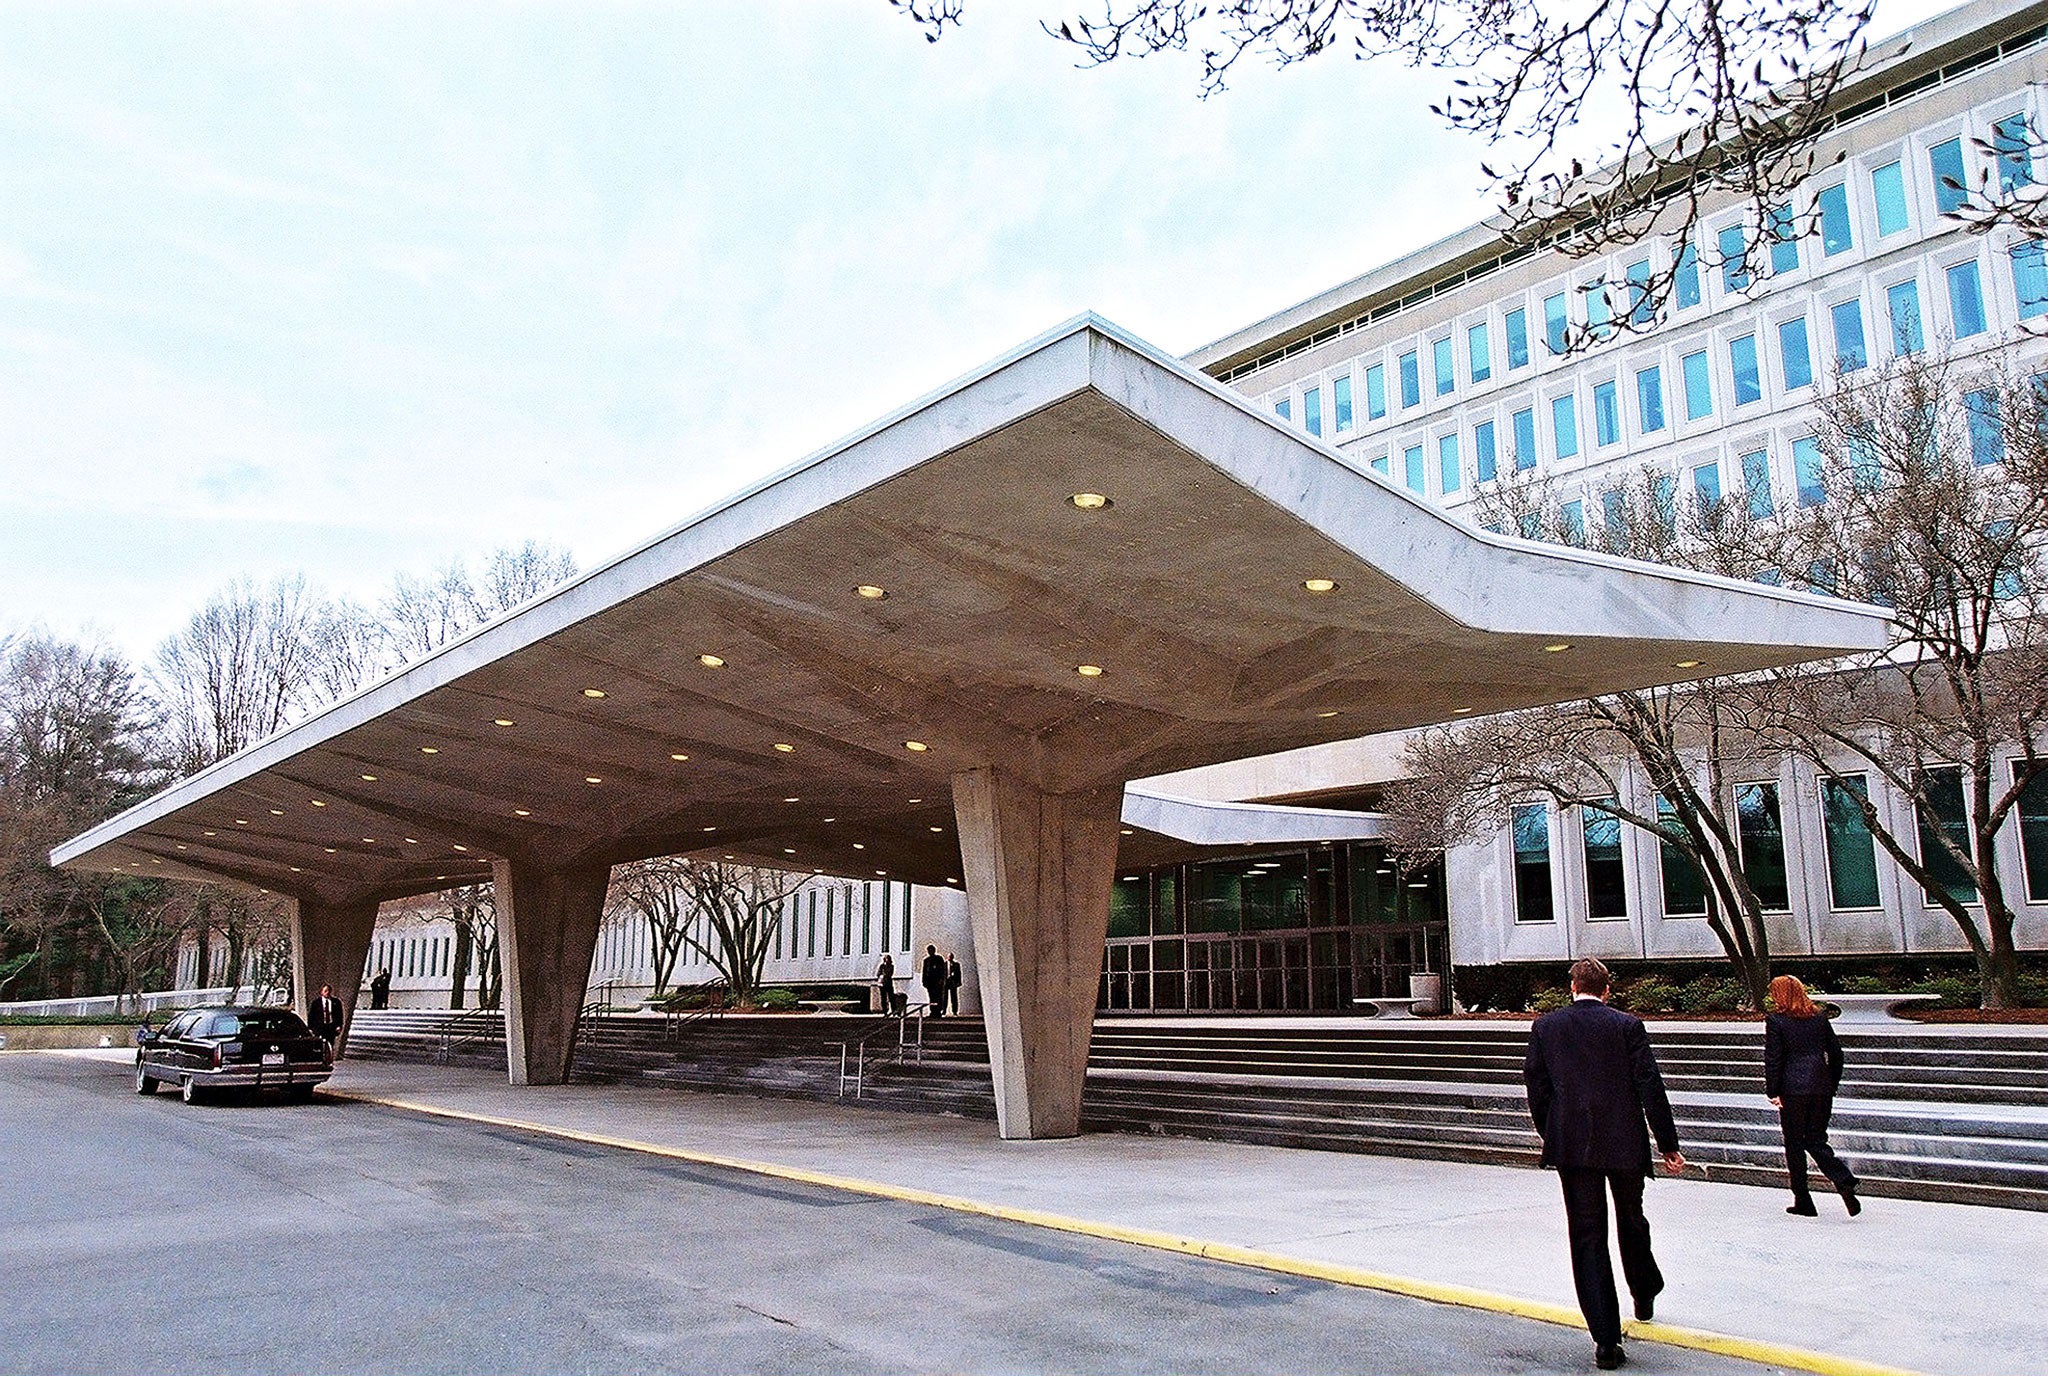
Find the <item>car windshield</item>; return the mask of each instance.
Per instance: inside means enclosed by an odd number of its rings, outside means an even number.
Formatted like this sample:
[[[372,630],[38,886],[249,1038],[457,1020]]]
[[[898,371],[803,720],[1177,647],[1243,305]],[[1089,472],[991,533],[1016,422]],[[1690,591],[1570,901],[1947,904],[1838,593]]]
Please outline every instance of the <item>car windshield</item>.
[[[295,1013],[286,1010],[260,1009],[215,1014],[207,1035],[219,1037],[248,1036],[296,1036],[309,1035],[305,1026]]]

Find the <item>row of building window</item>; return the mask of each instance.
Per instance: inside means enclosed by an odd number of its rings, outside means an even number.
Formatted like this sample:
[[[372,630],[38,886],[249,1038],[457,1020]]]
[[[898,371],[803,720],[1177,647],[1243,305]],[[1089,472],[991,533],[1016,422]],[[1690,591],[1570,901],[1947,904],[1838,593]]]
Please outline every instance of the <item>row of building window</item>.
[[[370,974],[388,970],[394,979],[445,976],[449,974],[452,938],[447,936],[385,937],[373,942],[366,968]]]
[[[1881,908],[1876,845],[1861,812],[1868,785],[1861,774],[1820,780],[1820,809],[1831,910],[1843,912]],[[1782,806],[1777,782],[1753,782],[1735,787],[1738,851],[1745,875],[1766,911],[1790,911],[1791,900]],[[1951,896],[1967,904],[1979,896],[1969,872],[1943,844],[1944,839],[1967,855],[1973,850],[1961,769],[1930,771],[1931,808],[1919,809],[1916,819],[1922,862]],[[1629,917],[1621,819],[1592,805],[1579,807],[1580,856],[1588,921],[1623,921]],[[1533,802],[1511,809],[1516,923],[1534,924],[1555,922],[1550,808]],[[2022,793],[2019,809],[2022,865],[2028,902],[2048,903],[2048,779],[2037,775]],[[1663,916],[1670,918],[1705,917],[1707,910],[1705,878],[1678,846],[1660,838],[1658,846]],[[1673,810],[1661,796],[1655,800],[1660,820],[1676,828]]]
[[[1457,356],[1462,335],[1465,382],[1475,385],[1496,378],[1494,322],[1481,319],[1397,353],[1393,365],[1393,397],[1384,361],[1362,367],[1363,415],[1358,414],[1350,369],[1299,387],[1301,425],[1312,435],[1342,436],[1389,415],[1391,398],[1406,412],[1455,394],[1460,382]],[[1747,293],[1755,284],[1744,262],[1752,233],[1767,235],[1772,277],[1799,270],[1804,226],[1823,262],[1853,249],[1857,236],[1846,179],[1816,193],[1805,227],[1789,208],[1777,208],[1755,226],[1742,219],[1720,228],[1712,235],[1721,290],[1728,295]],[[1615,287],[1600,280],[1540,297],[1543,344],[1553,357],[1564,354],[1573,325],[1572,294],[1584,299],[1582,324],[1598,335],[1612,334],[1617,310],[1640,326],[1654,323],[1647,287],[1656,269],[1649,255],[1627,265]],[[1869,222],[1881,241],[1910,227],[1906,176],[1901,158],[1894,157],[1869,170]],[[1956,135],[1926,149],[1924,181],[1937,216],[1963,203],[1969,173],[1964,140]],[[1985,333],[1989,326],[1982,281],[1975,260],[1945,268],[1952,338],[1963,340]],[[1991,123],[1997,184],[2007,189],[2032,183],[2031,139],[2025,114],[2014,114]],[[2018,317],[2024,321],[2048,312],[2048,278],[2039,244],[2025,244],[2011,251]],[[1895,352],[1917,352],[1925,343],[1917,283],[1909,281],[1886,286],[1886,317],[1892,324]],[[1849,371],[1869,362],[1859,301],[1831,304],[1837,366]],[[1504,372],[1525,368],[1532,360],[1528,309],[1517,304],[1498,313]],[[1705,303],[1700,256],[1690,242],[1679,247],[1673,269],[1672,307],[1681,314]],[[1787,391],[1810,384],[1815,366],[1800,320],[1796,338],[1780,338]],[[1762,399],[1752,334],[1747,374],[1735,363],[1734,405]],[[1688,419],[1702,419],[1713,409],[1702,386],[1687,396]],[[1272,401],[1277,415],[1294,419],[1293,389]]]

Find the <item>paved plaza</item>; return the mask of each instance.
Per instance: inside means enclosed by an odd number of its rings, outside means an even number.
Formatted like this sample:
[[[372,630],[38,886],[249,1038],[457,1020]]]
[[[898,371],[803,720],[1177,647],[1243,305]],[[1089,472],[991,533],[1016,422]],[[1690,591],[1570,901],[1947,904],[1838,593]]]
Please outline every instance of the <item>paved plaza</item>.
[[[345,1063],[329,1099],[308,1108],[239,1104],[197,1109],[133,1096],[120,1052],[0,1056],[0,1150],[33,1180],[0,1217],[0,1253],[20,1301],[0,1318],[0,1344],[39,1370],[215,1370],[234,1363],[284,1370],[906,1369],[911,1370],[1575,1370],[1590,1364],[1584,1332],[1520,1315],[1569,1316],[1572,1297],[1555,1179],[1534,1171],[1118,1135],[1004,1144],[985,1122],[623,1085],[510,1089],[498,1074],[427,1066]],[[1648,1202],[1670,1285],[1659,1311],[1678,1347],[1631,1337],[1637,1370],[1758,1369],[1707,1355],[1718,1335],[1821,1354],[1807,1366],[1846,1373],[1860,1364],[1963,1374],[2039,1369],[2048,1358],[2048,1215],[1883,1199],[1852,1223],[1828,1206],[1818,1220],[1787,1219],[1775,1191],[1694,1181],[1658,1181]],[[244,1304],[206,1300],[207,1323],[143,1320],[144,1295],[162,1314],[164,1275],[174,1301],[238,1292]],[[1204,1247],[1260,1265],[1222,1265],[1164,1249]],[[1386,1292],[1403,1287],[1467,1303],[1427,1303]]]

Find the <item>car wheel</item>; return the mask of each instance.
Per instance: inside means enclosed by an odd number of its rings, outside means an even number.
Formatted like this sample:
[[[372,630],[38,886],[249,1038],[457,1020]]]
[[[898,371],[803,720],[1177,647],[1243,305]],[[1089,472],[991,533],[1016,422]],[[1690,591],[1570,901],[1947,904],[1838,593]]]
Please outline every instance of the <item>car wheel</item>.
[[[311,1102],[314,1096],[314,1086],[310,1084],[295,1084],[287,1087],[286,1097],[289,1102],[304,1104]]]
[[[136,1069],[135,1084],[136,1092],[141,1095],[154,1095],[158,1087],[158,1081],[147,1073],[143,1066],[139,1062]]]
[[[188,1075],[182,1078],[180,1091],[182,1100],[186,1105],[194,1105],[201,1102],[203,1091],[194,1077]]]

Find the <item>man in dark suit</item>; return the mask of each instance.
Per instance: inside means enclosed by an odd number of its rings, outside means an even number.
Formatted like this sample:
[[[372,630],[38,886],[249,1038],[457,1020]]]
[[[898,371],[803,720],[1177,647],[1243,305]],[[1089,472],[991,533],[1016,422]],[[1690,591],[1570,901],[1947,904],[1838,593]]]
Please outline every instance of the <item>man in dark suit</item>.
[[[1574,1002],[1535,1021],[1524,1065],[1530,1112],[1543,1143],[1542,1163],[1559,1172],[1566,1207],[1573,1272],[1578,1299],[1596,1346],[1596,1366],[1605,1371],[1625,1364],[1620,1313],[1608,1245],[1606,1194],[1612,1196],[1624,1274],[1638,1319],[1649,1320],[1664,1282],[1651,1250],[1651,1234],[1643,1208],[1644,1181],[1651,1173],[1650,1129],[1668,1170],[1676,1174],[1684,1165],[1669,1101],[1642,1021],[1605,1005],[1611,977],[1601,961],[1579,960],[1570,970]]]
[[[334,1046],[342,1029],[344,1017],[341,1001],[333,994],[331,986],[322,985],[318,995],[311,1003],[308,1020],[312,1031],[328,1043],[331,1050]]]

